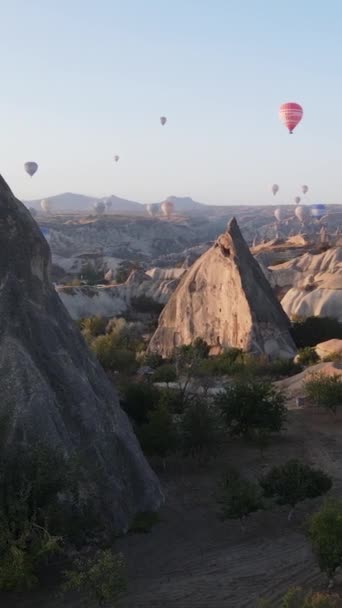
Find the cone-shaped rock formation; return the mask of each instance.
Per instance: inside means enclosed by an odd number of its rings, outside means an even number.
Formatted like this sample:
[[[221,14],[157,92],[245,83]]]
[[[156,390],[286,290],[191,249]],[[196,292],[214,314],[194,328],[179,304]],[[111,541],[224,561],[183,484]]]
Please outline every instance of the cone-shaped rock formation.
[[[5,439],[5,449],[15,446],[18,441],[25,442],[28,448],[37,441],[62,449],[65,454],[77,456],[85,473],[85,490],[93,495],[98,509],[117,530],[125,530],[137,512],[157,509],[161,501],[160,485],[144,458],[126,415],[120,409],[117,397],[106,375],[88,348],[49,281],[50,253],[47,243],[29,212],[14,196],[0,175],[0,416],[6,416],[8,430]]]
[[[150,343],[150,350],[166,357],[170,356],[177,346],[190,343],[197,337],[203,338],[210,346],[235,347],[258,354],[264,354],[274,357],[292,358],[295,353],[295,347],[289,332],[289,321],[274,294],[258,263],[253,257],[234,218],[230,222],[225,233],[219,237],[213,247],[198,259],[184,276],[162,313],[159,321],[159,325]]]

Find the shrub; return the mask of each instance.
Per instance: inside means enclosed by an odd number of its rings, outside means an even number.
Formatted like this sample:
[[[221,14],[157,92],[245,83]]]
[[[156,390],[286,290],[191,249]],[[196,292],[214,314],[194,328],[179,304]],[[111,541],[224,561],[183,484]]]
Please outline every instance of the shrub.
[[[208,458],[215,455],[219,451],[222,441],[222,433],[219,418],[214,408],[209,405],[206,401],[197,397],[186,406],[183,415],[181,416],[179,426],[182,448],[185,455],[189,455]]]
[[[100,335],[105,333],[106,329],[107,321],[104,317],[97,316],[81,319],[79,323],[81,331],[86,333],[94,338]]]
[[[144,453],[149,456],[157,456],[164,459],[167,455],[175,449],[177,445],[177,438],[176,429],[171,415],[164,405],[159,405],[156,409],[148,413],[148,421],[141,426],[137,432]]]
[[[89,262],[83,266],[81,270],[80,276],[79,278],[84,281],[89,285],[95,285],[99,283],[103,278],[103,270],[99,271],[100,270],[97,270],[93,264]]]
[[[219,490],[218,503],[220,504],[223,519],[240,519],[240,522],[251,513],[259,510],[262,506],[262,501],[260,489],[257,485],[240,477],[238,473],[234,471],[228,471],[221,484]]]
[[[177,375],[175,366],[171,364],[165,364],[157,368],[152,377],[153,382],[167,383],[173,382],[177,380]]]
[[[131,383],[120,388],[121,390],[120,402],[122,407],[135,424],[138,426],[148,423],[150,413],[156,409],[159,403],[160,394],[157,388],[152,385],[141,383]]]
[[[320,569],[327,574],[330,578],[334,576],[336,569],[342,565],[342,501],[330,500],[316,513],[312,515],[308,522],[308,534],[318,559]]]
[[[139,512],[136,516],[129,530],[130,533],[143,533],[145,534],[150,532],[153,526],[160,522],[160,517],[158,512]]]
[[[270,383],[248,380],[244,382],[235,382],[225,387],[224,393],[217,395],[215,402],[221,412],[226,427],[232,436],[242,436],[254,438],[262,433],[263,435],[275,432],[280,432],[284,425],[286,418],[285,398],[283,394],[277,391],[273,387]]]
[[[319,361],[319,357],[314,348],[310,347],[304,347],[298,351],[297,359],[298,363],[305,366],[309,366],[314,364],[318,362]]]
[[[273,467],[266,476],[261,479],[260,484],[264,492],[265,497],[274,498],[279,505],[290,505],[292,508],[289,515],[290,520],[294,508],[300,502],[308,498],[315,498],[324,494],[329,491],[332,485],[332,480],[323,471],[314,469],[294,459],[281,466]]]
[[[110,549],[98,551],[94,557],[80,557],[73,562],[72,569],[64,572],[65,581],[62,587],[64,592],[75,591],[81,594],[84,599],[90,602],[95,601],[98,606],[102,606],[110,602],[112,604],[127,587],[126,566],[122,554],[114,555]]]
[[[286,594],[281,599],[279,603],[277,604],[278,608],[342,608],[342,599],[338,596],[327,593],[315,592],[308,592],[300,588],[293,588],[288,590]],[[273,608],[274,604],[266,600],[261,600],[258,604],[258,608]]]
[[[297,348],[312,347],[321,342],[336,338],[342,339],[342,323],[335,319],[327,317],[310,317],[304,320],[297,320],[292,324],[291,333]]]
[[[323,374],[312,374],[309,379],[305,384],[305,391],[307,396],[312,402],[318,406],[324,407],[336,413],[337,407],[342,405],[342,376],[335,374],[331,376],[326,376]]]
[[[142,360],[142,364],[146,366],[153,368],[151,369],[156,369],[163,365],[164,361],[161,355],[160,355],[156,353],[145,353]]]
[[[93,351],[104,369],[110,371],[115,371],[124,372],[128,374],[132,374],[136,371],[138,366],[136,360],[134,352],[127,350],[118,348],[116,335],[108,334],[106,335],[101,335],[94,339],[91,345]]]

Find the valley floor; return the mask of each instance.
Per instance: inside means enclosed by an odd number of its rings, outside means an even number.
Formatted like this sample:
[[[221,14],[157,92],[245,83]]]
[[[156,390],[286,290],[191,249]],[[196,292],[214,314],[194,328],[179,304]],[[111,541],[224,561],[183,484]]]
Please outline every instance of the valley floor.
[[[291,523],[287,521],[288,509],[280,507],[270,512],[260,512],[250,516],[244,534],[236,521],[221,522],[219,518],[215,496],[218,481],[227,466],[239,468],[247,477],[257,478],[269,467],[295,457],[322,468],[332,476],[334,481],[333,494],[342,497],[342,419],[316,409],[290,411],[287,432],[270,446],[262,458],[258,449],[239,442],[233,442],[217,460],[199,471],[190,465],[171,463],[167,472],[161,477],[167,501],[161,513],[161,522],[148,534],[130,535],[118,541],[116,548],[125,554],[129,571],[129,592],[116,604],[118,608],[255,608],[260,597],[268,597],[276,608],[278,599],[290,586],[301,585],[307,588],[322,588],[326,583],[317,566],[309,544],[306,540],[303,529],[306,516],[319,505],[320,501],[308,502],[299,506]],[[78,608],[80,604],[70,598],[67,602],[38,593],[0,598],[1,608]]]

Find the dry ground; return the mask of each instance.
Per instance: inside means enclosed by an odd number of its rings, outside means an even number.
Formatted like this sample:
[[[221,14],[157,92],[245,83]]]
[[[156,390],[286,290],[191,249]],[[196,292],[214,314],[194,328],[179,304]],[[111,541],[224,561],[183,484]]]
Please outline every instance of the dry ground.
[[[289,587],[297,584],[310,588],[319,588],[326,584],[319,571],[303,531],[303,524],[308,513],[319,505],[320,501],[309,502],[299,507],[292,522],[287,522],[287,508],[277,508],[270,512],[261,512],[251,515],[243,534],[238,521],[221,522],[218,516],[215,494],[218,480],[226,466],[235,466],[250,478],[257,477],[270,466],[295,457],[322,468],[334,478],[334,495],[342,496],[342,416],[335,419],[331,414],[315,409],[290,411],[288,430],[281,438],[275,439],[263,458],[257,449],[235,441],[221,454],[219,459],[199,471],[188,465],[172,464],[162,478],[166,499],[160,521],[149,534],[130,535],[118,541],[117,548],[125,554],[129,571],[129,592],[117,603],[117,608],[254,608],[260,596],[271,598],[273,606],[277,606],[277,600]],[[23,596],[0,598],[0,608],[77,608],[79,604],[71,599],[66,602],[52,598],[43,592]]]

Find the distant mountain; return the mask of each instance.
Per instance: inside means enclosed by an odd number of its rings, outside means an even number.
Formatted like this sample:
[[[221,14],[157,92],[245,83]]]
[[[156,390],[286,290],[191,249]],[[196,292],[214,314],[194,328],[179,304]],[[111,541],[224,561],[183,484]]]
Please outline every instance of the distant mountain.
[[[77,212],[92,211],[94,203],[100,200],[104,201],[111,201],[112,204],[110,213],[119,214],[145,214],[145,208],[142,204],[120,198],[114,195],[107,197],[98,198],[69,192],[45,198],[50,204],[52,212]],[[42,199],[37,200],[24,201],[25,205],[36,209],[40,209],[41,201]]]

